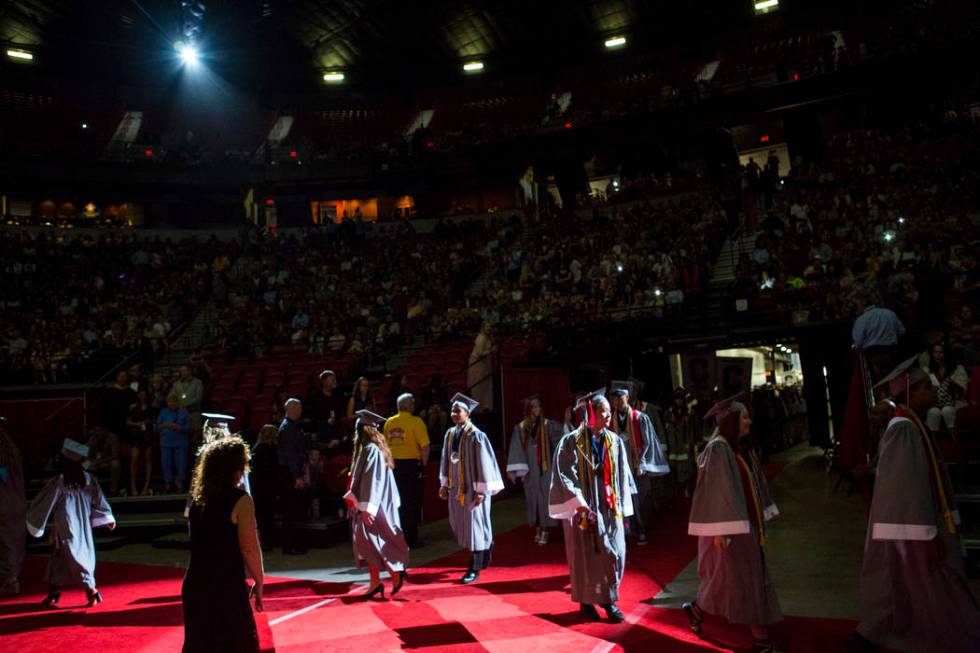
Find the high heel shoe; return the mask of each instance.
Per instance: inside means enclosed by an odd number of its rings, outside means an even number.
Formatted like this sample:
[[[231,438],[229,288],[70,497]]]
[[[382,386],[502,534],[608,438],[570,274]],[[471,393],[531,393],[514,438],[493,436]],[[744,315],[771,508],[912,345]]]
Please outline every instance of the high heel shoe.
[[[397,581],[392,587],[390,594],[394,596],[400,591],[407,575],[406,571],[403,570],[399,572]]]
[[[50,590],[48,594],[42,601],[42,605],[53,606],[59,603],[61,596],[60,590]]]
[[[87,590],[87,596],[88,598],[87,607],[92,607],[103,602],[103,598],[99,590]]]
[[[704,614],[696,602],[683,603],[682,609],[688,618],[692,632],[699,637],[704,637],[703,623],[704,621]]]
[[[384,587],[383,583],[379,582],[374,588],[364,595],[364,599],[371,599],[376,595],[380,594],[380,598],[384,599]]]

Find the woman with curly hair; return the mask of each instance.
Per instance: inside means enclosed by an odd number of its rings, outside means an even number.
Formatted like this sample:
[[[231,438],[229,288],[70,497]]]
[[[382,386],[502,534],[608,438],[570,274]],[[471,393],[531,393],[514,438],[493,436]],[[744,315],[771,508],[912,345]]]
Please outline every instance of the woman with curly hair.
[[[393,578],[398,574],[390,592],[393,597],[401,588],[406,575],[405,571],[409,558],[409,549],[402,530],[398,511],[401,501],[393,472],[394,462],[385,437],[379,430],[386,419],[367,410],[360,410],[356,424],[353,461],[351,468],[349,489],[344,498],[350,508],[354,555],[357,566],[367,563],[370,575],[370,588],[365,597],[370,598],[379,593],[384,598],[384,586],[380,580],[380,569],[385,567]]]
[[[228,651],[235,652],[259,651],[255,621],[249,603],[249,591],[245,576],[246,569],[255,582],[252,588],[256,611],[263,610],[263,560],[257,534],[254,504],[251,497],[242,487],[242,479],[247,474],[250,456],[247,444],[240,437],[214,439],[202,448],[193,473],[189,519],[191,557],[182,587],[182,596],[185,630],[184,653]]]

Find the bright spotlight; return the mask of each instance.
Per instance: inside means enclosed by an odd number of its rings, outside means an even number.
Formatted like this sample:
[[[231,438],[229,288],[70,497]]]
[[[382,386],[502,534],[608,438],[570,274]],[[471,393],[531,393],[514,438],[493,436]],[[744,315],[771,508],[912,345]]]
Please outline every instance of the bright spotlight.
[[[894,240],[895,236],[894,232],[889,231],[884,233],[883,237],[886,242],[890,242]]]
[[[605,40],[604,44],[607,49],[619,48],[627,44],[627,40],[625,36],[616,36]]]
[[[473,73],[482,71],[484,68],[484,63],[481,61],[472,61],[470,62],[464,63],[462,67],[464,72]]]
[[[754,5],[756,11],[762,13],[778,8],[779,0],[757,0]]]
[[[324,82],[331,83],[342,83],[345,79],[345,73],[338,71],[324,72],[323,78]]]
[[[898,217],[897,221],[898,221],[899,224],[904,224],[905,222],[905,218],[903,217]]]
[[[181,60],[185,65],[191,67],[196,65],[199,60],[199,55],[197,49],[192,44],[178,43],[177,46],[178,53]]]
[[[619,273],[623,272],[624,268],[622,264],[623,263],[617,263],[617,264],[616,268]]]
[[[16,49],[7,49],[6,53],[9,58],[23,62],[31,62],[35,59],[33,53],[24,50]]]

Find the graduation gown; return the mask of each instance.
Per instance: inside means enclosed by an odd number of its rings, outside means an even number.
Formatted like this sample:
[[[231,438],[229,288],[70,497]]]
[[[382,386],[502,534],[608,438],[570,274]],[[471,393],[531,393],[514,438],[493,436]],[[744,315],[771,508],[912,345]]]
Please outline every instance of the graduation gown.
[[[26,539],[24,535],[24,526],[27,508],[23,471],[23,467],[20,461],[14,461],[8,466],[0,467],[0,585],[7,578],[18,576],[25,553]]]
[[[692,502],[688,533],[699,537],[698,572],[700,582],[697,603],[704,611],[724,617],[731,623],[754,625],[769,625],[782,620],[782,613],[773,587],[764,553],[765,522],[779,515],[778,509],[769,496],[768,486],[757,458],[752,454],[737,454],[723,437],[714,436],[698,458],[698,478]],[[714,536],[726,536],[730,545],[726,548],[714,545]]]
[[[493,541],[491,514],[491,497],[501,491],[504,486],[491,443],[485,433],[476,428],[470,421],[466,423],[454,448],[454,441],[457,430],[455,426],[447,430],[443,442],[440,470],[440,485],[449,489],[448,506],[449,520],[459,545],[471,551],[485,551],[491,548]],[[485,498],[480,506],[475,505],[474,498],[477,493],[483,494]]]
[[[527,517],[529,525],[537,527],[553,527],[556,522],[548,515],[548,499],[554,455],[558,442],[565,431],[565,426],[559,422],[542,418],[543,424],[543,433],[539,433],[535,425],[525,420],[515,426],[511,438],[506,471],[512,481],[522,479],[526,504]],[[547,451],[541,451],[542,439]]]
[[[669,451],[668,459],[676,475],[677,482],[682,485],[687,485],[693,475],[695,464],[695,444],[698,440],[696,420],[691,414],[679,414],[672,408],[668,410],[666,431]]]
[[[877,469],[860,584],[864,615],[858,630],[863,637],[884,647],[902,651],[955,653],[980,650],[980,611],[967,583],[957,529],[959,520],[948,475],[938,447],[916,416],[900,412],[890,422],[880,442]]]
[[[352,467],[350,488],[344,498],[353,504],[355,510],[352,516],[352,537],[355,562],[360,568],[362,561],[379,569],[387,569],[392,572],[404,570],[408,562],[409,552],[399,518],[400,497],[392,470],[387,467],[382,451],[372,442],[357,453]],[[370,526],[363,521],[362,513],[369,513],[375,519]]]
[[[670,470],[669,465],[651,419],[647,413],[628,407],[624,425],[620,428],[619,419],[619,413],[614,413],[611,420],[611,424],[616,430],[627,446],[628,457],[634,477],[648,476],[662,476],[668,474]]]
[[[592,447],[592,433],[585,424],[561,437],[556,451],[549,497],[549,515],[562,523],[567,560],[569,568],[572,601],[580,603],[605,605],[617,601],[619,597],[618,589],[624,573],[626,553],[623,519],[633,514],[633,495],[636,489],[626,449],[621,438],[609,430],[602,431],[608,444],[601,460],[604,467],[609,465],[610,479],[615,499],[614,508],[605,498],[603,474],[596,474],[599,460]],[[581,506],[596,514],[596,523],[583,529],[578,527],[576,513]]]
[[[46,579],[50,585],[57,586],[81,584],[90,589],[95,587],[95,572],[96,558],[92,528],[116,523],[112,511],[95,477],[84,471],[85,485],[79,488],[68,488],[61,475],[51,478],[29,506],[27,517],[27,529],[32,536],[42,538],[50,522],[56,539],[56,544],[47,566]]]

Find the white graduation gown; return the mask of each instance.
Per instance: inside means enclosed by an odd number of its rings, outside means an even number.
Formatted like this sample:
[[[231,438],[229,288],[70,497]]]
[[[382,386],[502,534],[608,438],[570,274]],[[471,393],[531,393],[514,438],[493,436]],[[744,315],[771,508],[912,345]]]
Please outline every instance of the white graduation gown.
[[[68,488],[61,475],[51,478],[30,505],[27,517],[27,529],[32,536],[41,538],[50,523],[53,527],[57,543],[47,565],[46,580],[51,585],[57,586],[81,584],[90,589],[95,587],[95,576],[96,555],[93,532],[94,527],[105,526],[116,523],[112,511],[95,477],[88,472],[84,472],[86,484],[79,488]]]
[[[525,426],[523,421],[514,427],[509,449],[506,471],[509,478],[513,481],[521,479],[523,483],[528,524],[537,527],[554,527],[556,522],[548,515],[548,499],[551,481],[551,469],[554,463],[554,455],[558,442],[565,431],[565,425],[555,421],[544,419],[544,429],[548,450],[541,455],[542,464],[538,463],[538,453],[539,443],[536,428],[524,440],[523,433]]]
[[[355,510],[352,516],[352,538],[355,561],[359,567],[365,562],[379,569],[387,569],[392,572],[405,570],[409,559],[409,550],[401,527],[399,515],[400,498],[392,470],[386,465],[383,453],[374,443],[370,443],[357,454],[352,466],[351,486],[344,498],[353,503]],[[374,517],[373,523],[368,527],[361,514],[367,513]]]

